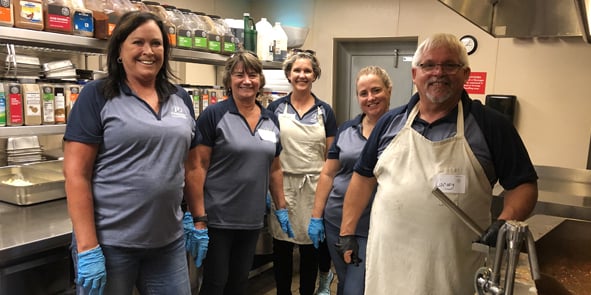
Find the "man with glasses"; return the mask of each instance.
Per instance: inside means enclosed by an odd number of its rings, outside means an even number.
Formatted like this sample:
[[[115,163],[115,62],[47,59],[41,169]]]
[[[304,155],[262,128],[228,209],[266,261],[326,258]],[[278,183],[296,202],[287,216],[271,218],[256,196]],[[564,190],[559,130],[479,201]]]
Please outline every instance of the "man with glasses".
[[[480,101],[471,99],[463,87],[470,74],[468,57],[464,46],[455,36],[448,34],[435,34],[420,44],[413,58],[412,77],[418,91],[404,108],[391,111],[381,117],[368,140],[358,161],[345,197],[338,249],[346,263],[356,263],[366,258],[366,294],[440,294],[445,295],[474,294],[474,274],[483,263],[483,255],[470,249],[473,240],[492,246],[496,244],[496,233],[505,220],[525,220],[534,208],[537,198],[537,176],[524,144],[514,127],[501,113],[483,106]],[[354,235],[357,222],[372,193],[377,188],[372,208],[366,257],[358,257],[356,240]],[[467,226],[431,193],[438,186],[444,193],[482,228],[488,228],[481,237],[475,236]],[[498,181],[506,189],[504,208],[496,220],[491,223],[490,210],[492,187]]]

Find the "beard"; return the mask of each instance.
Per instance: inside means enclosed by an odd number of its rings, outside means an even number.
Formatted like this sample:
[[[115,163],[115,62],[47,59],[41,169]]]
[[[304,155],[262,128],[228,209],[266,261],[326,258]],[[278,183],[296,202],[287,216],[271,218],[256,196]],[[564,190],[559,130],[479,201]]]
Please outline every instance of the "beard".
[[[427,83],[428,87],[426,92],[426,96],[432,103],[437,104],[441,104],[447,101],[452,95],[452,91],[450,86],[450,81],[439,79],[440,80],[434,79]],[[430,85],[434,83],[440,83],[440,85]],[[434,87],[436,89],[431,89]]]

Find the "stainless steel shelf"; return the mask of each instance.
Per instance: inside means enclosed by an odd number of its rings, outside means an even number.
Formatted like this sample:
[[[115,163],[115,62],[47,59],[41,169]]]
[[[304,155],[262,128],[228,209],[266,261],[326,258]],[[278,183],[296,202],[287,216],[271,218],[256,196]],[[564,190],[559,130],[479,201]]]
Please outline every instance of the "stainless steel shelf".
[[[5,44],[11,44],[37,48],[47,50],[62,50],[74,52],[81,54],[87,53],[96,54],[104,54],[108,41],[87,37],[33,30],[0,26],[0,43]],[[173,48],[171,54],[171,60],[175,61],[206,64],[213,65],[223,65],[228,56],[212,53]],[[263,66],[267,69],[281,69],[282,64],[279,62],[263,62]]]
[[[66,126],[64,123],[59,125],[50,125],[28,126],[12,126],[0,127],[0,137],[22,136],[41,135],[64,134]]]

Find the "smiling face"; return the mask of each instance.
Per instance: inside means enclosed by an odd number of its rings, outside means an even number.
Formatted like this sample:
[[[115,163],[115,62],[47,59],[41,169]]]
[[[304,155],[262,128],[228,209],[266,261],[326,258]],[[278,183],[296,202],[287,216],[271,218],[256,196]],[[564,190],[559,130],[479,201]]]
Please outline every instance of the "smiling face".
[[[451,50],[445,47],[436,47],[423,53],[422,57],[418,64],[436,64],[435,68],[431,71],[423,70],[420,66],[412,68],[412,74],[413,80],[422,99],[427,98],[429,102],[434,104],[457,103],[461,97],[464,85],[468,78],[470,73],[470,67],[464,67],[457,69],[457,72],[450,73],[445,71],[441,65],[452,64],[461,64],[458,55]]]
[[[390,102],[391,91],[392,89],[386,86],[381,78],[374,74],[360,75],[357,81],[357,97],[360,108],[362,112],[372,119],[376,119],[388,111]]]
[[[147,82],[154,82],[163,64],[164,58],[163,36],[158,26],[155,21],[150,20],[141,25],[135,30],[125,39],[120,48],[119,56],[123,65],[128,81],[135,81],[143,84]]]
[[[313,83],[316,79],[313,68],[311,60],[307,58],[299,58],[294,62],[288,77],[289,81],[292,86],[294,91],[310,91]]]
[[[255,100],[261,84],[261,75],[254,70],[250,69],[245,69],[243,62],[238,62],[233,69],[230,75],[231,77],[231,88],[233,97],[240,100],[242,99]]]

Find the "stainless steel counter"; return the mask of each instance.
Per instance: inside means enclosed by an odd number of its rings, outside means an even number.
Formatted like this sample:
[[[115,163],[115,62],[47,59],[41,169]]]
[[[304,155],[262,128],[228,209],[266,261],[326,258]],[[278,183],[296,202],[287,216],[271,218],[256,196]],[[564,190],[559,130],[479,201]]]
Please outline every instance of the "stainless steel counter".
[[[0,265],[10,264],[10,262],[29,255],[56,248],[68,245],[70,242],[72,229],[71,222],[68,215],[66,202],[65,198],[29,206],[18,206],[0,202]]]

